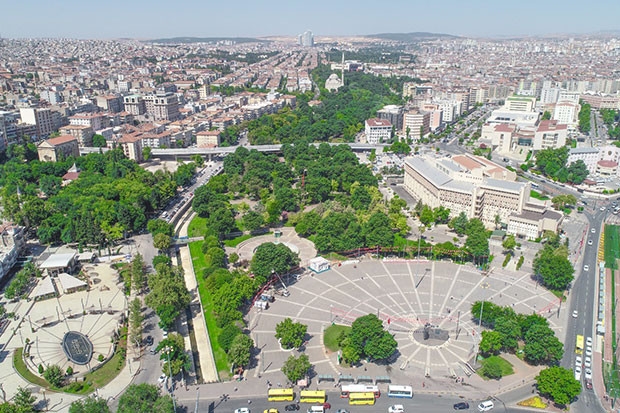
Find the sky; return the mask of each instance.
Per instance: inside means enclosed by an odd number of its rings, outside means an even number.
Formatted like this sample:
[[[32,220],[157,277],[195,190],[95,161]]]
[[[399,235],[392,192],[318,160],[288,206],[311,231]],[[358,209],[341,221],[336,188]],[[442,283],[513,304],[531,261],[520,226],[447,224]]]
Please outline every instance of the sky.
[[[59,0],[8,0],[3,6],[0,21],[0,36],[7,38],[63,38],[102,39],[126,38],[147,39],[184,36],[203,37],[239,37],[294,36],[310,29],[316,37],[356,35],[380,33],[432,32],[471,37],[494,37],[530,35],[591,33],[607,30],[620,30],[620,0],[597,0],[593,3],[571,0],[390,0],[384,1],[352,0],[230,0],[224,1],[202,0],[167,1],[159,0]]]

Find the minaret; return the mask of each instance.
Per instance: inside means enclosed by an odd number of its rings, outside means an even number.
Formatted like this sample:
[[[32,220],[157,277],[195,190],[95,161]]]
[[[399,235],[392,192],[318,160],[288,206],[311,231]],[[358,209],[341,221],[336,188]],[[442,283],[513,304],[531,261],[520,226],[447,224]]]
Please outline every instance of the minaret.
[[[342,52],[341,70],[341,83],[343,87],[344,85],[344,71],[345,73],[344,67],[345,69],[344,62],[345,62],[344,57],[344,52]]]

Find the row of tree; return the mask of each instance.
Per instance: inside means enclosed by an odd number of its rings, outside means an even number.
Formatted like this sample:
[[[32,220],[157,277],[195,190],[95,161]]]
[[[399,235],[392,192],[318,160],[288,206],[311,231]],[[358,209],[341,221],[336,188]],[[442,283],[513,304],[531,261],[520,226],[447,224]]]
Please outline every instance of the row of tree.
[[[578,125],[581,132],[585,134],[589,133],[591,129],[591,105],[581,100],[581,108],[578,117],[579,124]]]

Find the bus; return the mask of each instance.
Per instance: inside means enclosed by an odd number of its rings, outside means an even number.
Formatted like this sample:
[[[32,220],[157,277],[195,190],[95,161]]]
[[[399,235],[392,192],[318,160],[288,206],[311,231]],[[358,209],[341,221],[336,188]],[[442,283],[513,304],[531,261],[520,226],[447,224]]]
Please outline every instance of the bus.
[[[577,354],[581,354],[583,353],[584,345],[584,336],[582,335],[577,335],[576,338],[575,353]]]
[[[371,392],[364,392],[360,393],[349,393],[349,405],[375,405],[375,394]]]
[[[326,396],[325,391],[302,390],[300,393],[300,403],[324,403],[326,400]]]
[[[412,398],[413,396],[412,386],[401,385],[388,385],[388,397],[408,398]]]
[[[268,389],[268,401],[294,401],[294,393],[292,388],[279,388],[275,389]]]
[[[373,385],[355,384],[349,384],[345,385],[342,385],[341,389],[341,393],[340,398],[349,398],[350,393],[359,393],[370,392],[374,393],[375,397],[376,398],[380,397],[381,394],[379,390],[378,386]]]

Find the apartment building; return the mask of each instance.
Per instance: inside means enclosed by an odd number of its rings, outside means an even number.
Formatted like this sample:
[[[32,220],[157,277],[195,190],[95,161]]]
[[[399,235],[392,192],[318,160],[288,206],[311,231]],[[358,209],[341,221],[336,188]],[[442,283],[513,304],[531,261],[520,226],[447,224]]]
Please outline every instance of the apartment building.
[[[443,125],[443,112],[438,104],[432,103],[424,103],[420,106],[420,110],[429,113],[430,117],[430,127],[431,131],[435,131]]]
[[[120,96],[110,95],[106,95],[102,96],[96,96],[96,105],[100,108],[106,111],[113,113],[118,113],[123,111],[123,100]]]
[[[578,114],[581,108],[579,104],[571,101],[565,100],[561,100],[556,103],[553,112],[552,119],[558,121],[559,123],[566,124],[571,130],[575,131],[578,124]]]
[[[61,158],[65,158],[69,156],[79,157],[79,146],[76,137],[69,135],[62,135],[58,137],[42,141],[37,147],[39,159],[42,162],[56,162]]]
[[[78,145],[81,147],[93,147],[93,141],[94,131],[92,127],[85,125],[67,125],[59,129],[59,133],[62,135],[67,135],[74,136],[78,141]]]
[[[102,129],[108,127],[108,118],[107,114],[97,113],[90,113],[88,114],[80,114],[74,115],[69,117],[69,121],[70,125],[79,126],[86,126],[90,127],[94,131]]]
[[[124,136],[120,138],[117,142],[121,147],[126,157],[137,162],[141,162],[143,160],[142,153],[142,141],[141,137],[130,134]]]
[[[24,228],[10,224],[3,224],[0,228],[0,281],[9,274],[11,270],[15,265],[19,257],[24,251],[26,247],[26,241]]]
[[[386,142],[391,138],[392,132],[392,124],[387,120],[376,118],[372,118],[365,121],[365,130],[366,142],[370,144],[376,144]]]
[[[134,116],[140,116],[146,114],[146,105],[144,99],[139,95],[134,94],[130,95],[124,97],[123,100],[124,110],[130,114]]]
[[[401,131],[403,127],[403,120],[404,110],[403,106],[395,105],[387,105],[380,109],[377,113],[377,118],[389,121],[394,127],[396,131]]]
[[[59,114],[48,108],[20,108],[20,114],[22,123],[35,126],[35,136],[32,138],[39,139],[43,139],[48,136],[56,130],[56,125],[60,122],[54,117],[59,117]]]
[[[196,134],[196,143],[197,147],[218,147],[221,143],[221,131],[201,131]]]
[[[156,94],[143,96],[146,108],[146,112],[155,120],[166,120],[173,121],[179,119],[180,115],[178,97],[173,92],[168,92],[158,91]]]

